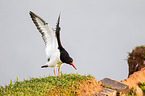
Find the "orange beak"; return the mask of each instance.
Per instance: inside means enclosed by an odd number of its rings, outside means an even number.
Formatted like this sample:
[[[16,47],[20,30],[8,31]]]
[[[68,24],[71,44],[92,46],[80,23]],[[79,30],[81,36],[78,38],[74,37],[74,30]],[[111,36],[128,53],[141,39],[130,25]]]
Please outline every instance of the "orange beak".
[[[73,65],[75,64],[71,63],[72,66],[77,70],[77,68]]]

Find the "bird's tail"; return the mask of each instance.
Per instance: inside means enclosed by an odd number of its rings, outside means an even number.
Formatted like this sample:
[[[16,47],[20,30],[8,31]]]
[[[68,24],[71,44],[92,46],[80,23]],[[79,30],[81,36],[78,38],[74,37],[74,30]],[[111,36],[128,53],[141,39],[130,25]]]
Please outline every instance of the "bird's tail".
[[[47,68],[49,66],[47,65],[42,65],[41,68]]]

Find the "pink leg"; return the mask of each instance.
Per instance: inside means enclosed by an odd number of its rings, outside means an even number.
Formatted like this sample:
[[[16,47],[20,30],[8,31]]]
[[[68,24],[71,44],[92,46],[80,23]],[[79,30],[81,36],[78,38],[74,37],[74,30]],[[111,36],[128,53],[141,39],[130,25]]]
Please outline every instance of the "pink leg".
[[[59,77],[61,77],[60,72],[60,66],[58,69]]]
[[[56,71],[54,67],[54,74],[56,77]]]

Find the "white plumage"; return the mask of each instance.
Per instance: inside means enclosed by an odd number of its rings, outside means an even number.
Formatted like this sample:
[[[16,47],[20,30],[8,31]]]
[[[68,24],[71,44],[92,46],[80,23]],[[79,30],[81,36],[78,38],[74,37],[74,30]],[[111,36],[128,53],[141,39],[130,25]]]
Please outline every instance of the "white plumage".
[[[73,65],[72,61],[73,63],[73,60],[69,55],[66,50],[62,47],[59,36],[60,31],[59,22],[60,16],[59,16],[57,24],[57,27],[55,31],[50,25],[37,15],[30,11],[30,15],[32,19],[32,20],[41,34],[46,46],[46,55],[48,59],[48,62],[40,68],[49,67],[54,67],[54,73],[56,77],[56,70],[55,72],[56,67],[59,67],[58,72],[59,70],[59,78],[60,76],[60,69],[63,63],[66,63],[72,65],[75,69],[77,68]]]

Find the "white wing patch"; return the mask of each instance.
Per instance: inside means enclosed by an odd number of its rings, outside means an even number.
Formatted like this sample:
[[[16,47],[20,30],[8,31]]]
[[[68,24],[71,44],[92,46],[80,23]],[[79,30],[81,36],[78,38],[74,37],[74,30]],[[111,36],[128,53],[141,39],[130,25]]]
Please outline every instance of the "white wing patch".
[[[47,23],[41,18],[32,12],[30,12],[30,15],[34,23],[39,31],[42,35],[42,37],[45,43],[46,47],[46,54],[47,58],[51,58],[53,53],[56,53],[54,52],[58,51],[58,45],[57,40],[55,34],[55,30]]]

